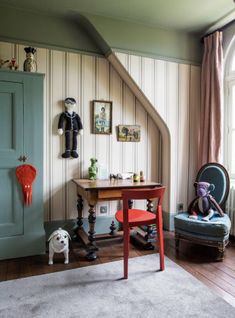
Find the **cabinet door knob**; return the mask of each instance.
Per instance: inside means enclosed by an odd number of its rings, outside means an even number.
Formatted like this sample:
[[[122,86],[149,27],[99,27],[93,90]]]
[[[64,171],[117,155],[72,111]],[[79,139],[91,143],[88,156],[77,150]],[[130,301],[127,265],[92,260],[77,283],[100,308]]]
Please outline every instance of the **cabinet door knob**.
[[[23,156],[21,155],[18,159],[19,161],[23,161],[23,162],[27,161],[28,158],[24,155]]]

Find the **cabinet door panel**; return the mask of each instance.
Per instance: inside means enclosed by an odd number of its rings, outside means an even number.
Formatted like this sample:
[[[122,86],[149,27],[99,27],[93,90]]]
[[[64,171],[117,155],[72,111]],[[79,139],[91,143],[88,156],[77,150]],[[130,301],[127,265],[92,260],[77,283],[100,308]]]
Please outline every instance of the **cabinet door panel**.
[[[15,169],[21,163],[17,160],[23,153],[23,84],[14,82],[0,81],[0,162],[0,237],[12,236],[13,235],[19,235],[23,233],[23,210],[21,190],[15,175]]]

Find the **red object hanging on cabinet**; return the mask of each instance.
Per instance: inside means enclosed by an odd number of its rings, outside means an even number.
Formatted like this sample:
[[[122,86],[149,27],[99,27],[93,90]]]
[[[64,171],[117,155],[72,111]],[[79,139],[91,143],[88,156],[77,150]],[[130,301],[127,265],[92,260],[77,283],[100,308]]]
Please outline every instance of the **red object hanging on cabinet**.
[[[16,176],[18,180],[18,181],[21,185],[23,194],[24,204],[27,205],[31,205],[32,203],[32,185],[36,177],[37,173],[37,172],[36,168],[31,165],[25,164],[22,165],[17,167],[16,170]]]

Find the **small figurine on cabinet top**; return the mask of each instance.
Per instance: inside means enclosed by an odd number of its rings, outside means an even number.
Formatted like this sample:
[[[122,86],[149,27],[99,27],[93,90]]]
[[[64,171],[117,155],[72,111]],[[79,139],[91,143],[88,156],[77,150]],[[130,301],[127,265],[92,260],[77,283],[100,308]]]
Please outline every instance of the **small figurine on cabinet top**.
[[[20,67],[19,66],[16,62],[16,58],[12,58],[8,65],[8,67],[12,70],[16,70]]]
[[[90,159],[91,163],[90,167],[88,168],[89,178],[91,180],[96,180],[97,174],[97,168],[96,164],[98,160],[96,158],[92,158]]]
[[[62,112],[60,116],[58,126],[58,134],[61,135],[63,134],[63,126],[65,121],[65,151],[62,155],[63,158],[68,158],[71,156],[74,158],[78,158],[77,145],[77,136],[78,134],[82,135],[83,133],[83,126],[81,120],[79,116],[76,112],[72,111],[75,109],[76,105],[76,100],[70,97],[65,99],[65,105],[66,111]],[[70,147],[70,133],[72,133],[72,150]]]
[[[25,47],[24,49],[26,53],[26,58],[24,62],[24,66],[23,67],[24,71],[29,72],[36,72],[37,70],[37,66],[36,62],[34,58],[34,54],[36,51],[36,49],[32,47]]]

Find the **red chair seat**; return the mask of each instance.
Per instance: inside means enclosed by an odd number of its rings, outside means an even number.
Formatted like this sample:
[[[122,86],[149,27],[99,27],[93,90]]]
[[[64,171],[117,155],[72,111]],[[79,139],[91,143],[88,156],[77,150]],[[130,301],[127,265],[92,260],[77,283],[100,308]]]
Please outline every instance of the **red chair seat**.
[[[156,219],[156,215],[150,212],[144,210],[134,209],[129,209],[128,212],[129,223],[136,223],[134,224],[138,225],[138,223],[144,224],[142,223],[145,222],[147,223],[151,221],[151,222],[155,223]],[[117,211],[115,216],[117,221],[121,223],[123,223],[123,210],[118,210],[120,211]]]

